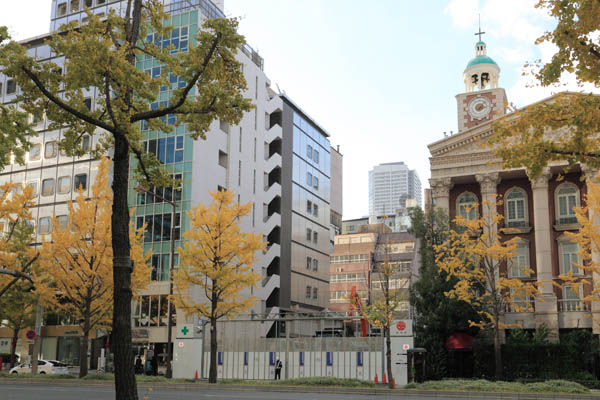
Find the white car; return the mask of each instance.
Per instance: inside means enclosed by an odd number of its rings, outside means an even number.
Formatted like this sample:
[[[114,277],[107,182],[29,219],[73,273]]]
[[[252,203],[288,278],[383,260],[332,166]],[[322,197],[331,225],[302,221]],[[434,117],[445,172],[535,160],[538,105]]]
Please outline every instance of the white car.
[[[69,373],[67,365],[58,361],[54,360],[38,360],[38,374],[67,374]],[[12,368],[9,372],[13,374],[24,373],[31,373],[31,364],[27,363],[24,363],[19,365]]]

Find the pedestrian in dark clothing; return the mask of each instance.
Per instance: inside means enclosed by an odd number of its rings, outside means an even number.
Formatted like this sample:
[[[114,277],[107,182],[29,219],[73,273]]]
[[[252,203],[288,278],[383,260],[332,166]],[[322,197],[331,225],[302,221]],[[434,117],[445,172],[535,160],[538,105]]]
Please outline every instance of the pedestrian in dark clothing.
[[[278,359],[277,360],[275,364],[275,380],[281,379],[281,370],[283,366],[282,362]]]
[[[141,374],[145,371],[144,370],[141,358],[140,356],[136,356],[135,365],[135,373],[137,374]]]

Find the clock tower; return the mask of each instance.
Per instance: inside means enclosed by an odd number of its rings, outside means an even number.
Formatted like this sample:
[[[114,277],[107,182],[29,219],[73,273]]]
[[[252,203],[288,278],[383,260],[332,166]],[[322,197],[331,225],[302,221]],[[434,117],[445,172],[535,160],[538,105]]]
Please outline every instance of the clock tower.
[[[465,93],[457,94],[458,128],[459,132],[472,128],[480,124],[491,120],[495,117],[506,114],[506,95],[504,89],[498,87],[500,69],[496,62],[486,55],[486,45],[481,39],[481,34],[485,33],[480,31],[475,35],[479,35],[480,39],[475,46],[475,57],[469,61],[463,73],[463,77],[465,85]]]

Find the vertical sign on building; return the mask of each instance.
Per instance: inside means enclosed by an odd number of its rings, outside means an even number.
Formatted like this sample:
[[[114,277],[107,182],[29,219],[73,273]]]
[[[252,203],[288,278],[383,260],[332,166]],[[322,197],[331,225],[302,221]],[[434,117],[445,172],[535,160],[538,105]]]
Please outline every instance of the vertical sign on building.
[[[222,352],[218,352],[217,355],[217,374],[219,379],[222,379],[223,377],[223,354]]]
[[[327,372],[327,376],[333,376],[333,352],[327,352],[326,355],[326,362]]]
[[[299,375],[300,377],[304,377],[304,353],[305,352],[301,351],[299,353]]]
[[[248,379],[248,352],[246,351],[244,352],[243,361],[243,375],[244,379]]]
[[[269,375],[270,379],[274,379],[275,377],[275,367],[274,369],[275,363],[275,352],[269,352]]]
[[[360,351],[358,352],[357,353],[356,361],[357,369],[357,379],[362,379],[363,377],[363,353],[364,352]]]

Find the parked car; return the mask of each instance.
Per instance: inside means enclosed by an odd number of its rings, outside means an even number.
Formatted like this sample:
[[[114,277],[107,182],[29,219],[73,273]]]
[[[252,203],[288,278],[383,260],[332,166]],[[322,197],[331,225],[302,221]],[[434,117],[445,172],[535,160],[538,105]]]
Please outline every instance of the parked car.
[[[61,362],[54,360],[38,360],[38,374],[67,374],[69,373],[67,365]],[[12,368],[9,372],[13,374],[24,373],[31,373],[31,363],[23,363]]]

